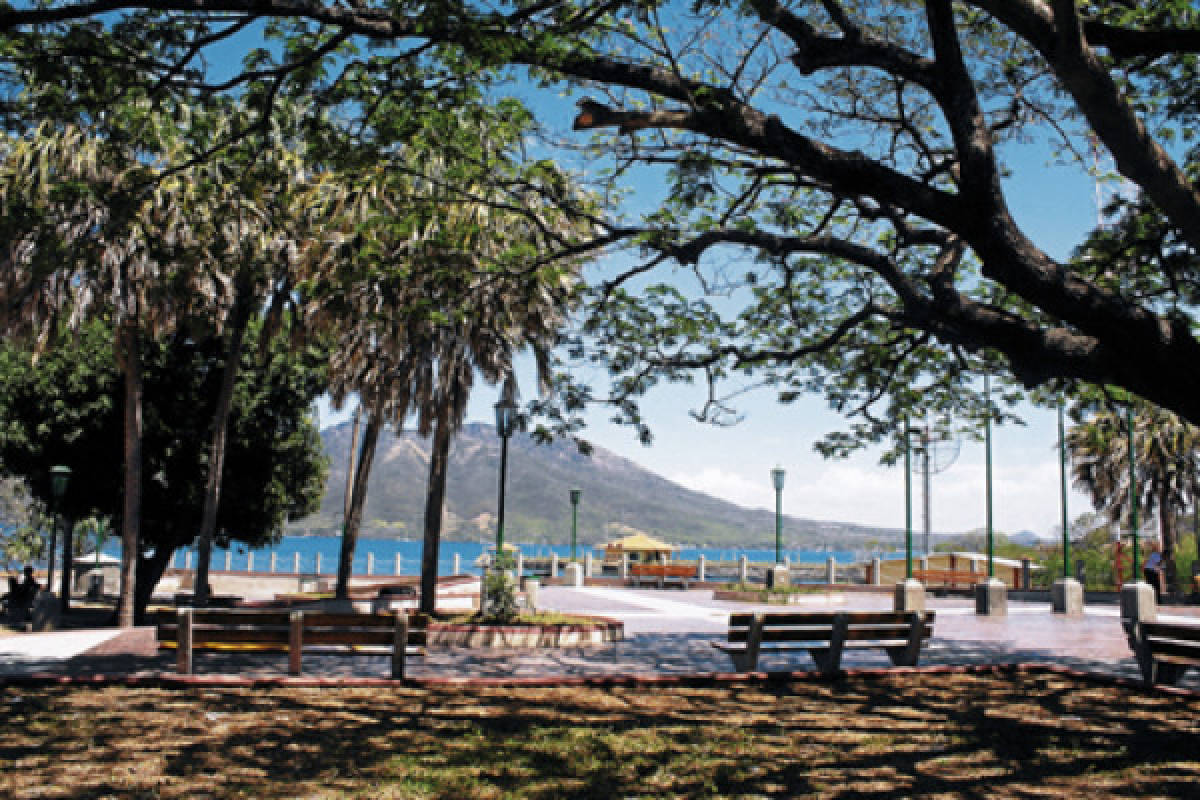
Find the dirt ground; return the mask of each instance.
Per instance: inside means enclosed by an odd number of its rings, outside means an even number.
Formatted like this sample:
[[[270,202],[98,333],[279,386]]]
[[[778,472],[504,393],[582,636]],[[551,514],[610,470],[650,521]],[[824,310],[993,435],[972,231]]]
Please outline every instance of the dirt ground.
[[[859,674],[838,680],[751,681],[694,686],[629,684],[559,688],[142,688],[76,685],[10,686],[0,689],[0,796],[16,798],[181,798],[253,796],[257,798],[862,797],[1195,797],[1200,789],[1200,700],[1190,696],[1150,693],[1052,671]]]

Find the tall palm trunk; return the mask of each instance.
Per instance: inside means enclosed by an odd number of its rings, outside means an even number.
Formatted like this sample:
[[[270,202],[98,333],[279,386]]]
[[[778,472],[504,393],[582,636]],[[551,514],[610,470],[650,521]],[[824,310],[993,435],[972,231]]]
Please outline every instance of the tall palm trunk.
[[[139,344],[139,331],[136,323],[126,322],[121,325],[119,336],[119,347],[123,357],[125,378],[124,441],[124,456],[125,466],[122,520],[122,557],[120,571],[120,591],[117,615],[118,627],[126,628],[134,626],[136,568],[139,552],[142,457],[142,397],[143,391]]]
[[[437,413],[433,435],[427,491],[427,501],[425,511],[421,571],[419,610],[423,613],[430,614],[435,613],[440,543],[447,476],[447,465],[451,439],[450,404],[444,400]]]
[[[1166,590],[1173,593],[1177,588],[1177,580],[1175,559],[1177,532],[1177,516],[1169,484],[1164,486],[1159,497],[1159,517],[1160,537],[1162,541],[1162,550],[1163,568],[1165,576]]]
[[[194,584],[194,604],[200,607],[207,606],[209,599],[209,572],[223,477],[223,468],[233,396],[247,327],[250,319],[253,300],[248,291],[239,291],[230,319],[230,337],[220,390],[213,419],[206,490],[198,541],[197,569]]]
[[[345,520],[340,552],[335,597],[339,599],[347,599],[349,581],[367,495],[368,480],[378,440],[383,424],[383,401],[382,395],[368,413],[366,426],[363,433],[357,467],[354,473],[354,481],[350,504]]]

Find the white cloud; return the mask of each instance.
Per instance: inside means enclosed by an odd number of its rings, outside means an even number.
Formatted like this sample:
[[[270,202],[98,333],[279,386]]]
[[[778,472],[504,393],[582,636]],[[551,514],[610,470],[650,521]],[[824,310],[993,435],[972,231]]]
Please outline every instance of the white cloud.
[[[770,484],[761,479],[753,480],[746,476],[736,472],[715,467],[707,467],[697,472],[689,472],[667,475],[668,479],[689,489],[711,495],[748,508],[774,508],[774,494]]]

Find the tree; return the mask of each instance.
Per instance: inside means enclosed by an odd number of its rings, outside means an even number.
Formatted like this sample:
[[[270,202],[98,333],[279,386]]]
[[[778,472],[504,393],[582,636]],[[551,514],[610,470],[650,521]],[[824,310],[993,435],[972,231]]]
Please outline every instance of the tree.
[[[199,533],[196,604],[203,607],[208,601],[208,571],[221,494],[224,456],[233,395],[247,330],[260,308],[270,329],[275,329],[294,306],[296,285],[324,266],[340,244],[344,190],[328,173],[314,169],[304,158],[305,143],[296,134],[298,109],[288,106],[280,111],[265,131],[243,139],[210,160],[203,172],[207,180],[202,188],[203,198],[192,205],[193,225],[204,230],[194,234],[203,241],[204,260],[218,267],[234,288],[223,306],[213,310],[214,329],[223,334],[228,347],[221,387],[211,424],[208,479]],[[238,106],[221,112],[213,126],[215,139],[223,139],[246,114],[245,107]]]
[[[1200,432],[1173,414],[1143,403],[1138,405],[1134,416],[1133,453],[1139,505],[1148,516],[1157,512],[1167,586],[1177,587],[1176,556],[1178,542],[1177,515],[1195,500],[1196,481],[1200,471]],[[1129,526],[1131,509],[1129,430],[1126,412],[1120,410],[1107,410],[1097,414],[1085,423],[1071,427],[1067,437],[1075,484],[1089,493],[1096,508],[1105,511],[1114,524]]]
[[[123,628],[134,624],[135,554],[141,523],[143,408],[140,346],[144,337],[168,333],[180,317],[216,300],[224,284],[195,260],[200,250],[185,212],[200,181],[187,169],[177,168],[179,140],[173,118],[140,102],[113,109],[112,128],[45,124],[3,142],[2,179],[3,232],[10,243],[0,275],[0,328],[10,335],[26,335],[42,346],[59,326],[76,326],[93,314],[112,320],[124,382],[124,474],[122,522],[123,559],[118,620]]]
[[[868,418],[855,436],[882,438],[898,409],[874,410],[887,397],[903,404],[947,398],[972,378],[958,358],[981,349],[994,352],[1023,386],[1036,387],[1057,379],[1120,386],[1200,424],[1200,397],[1191,368],[1200,352],[1195,329],[1196,248],[1200,243],[1200,197],[1191,178],[1200,26],[1192,4],[1163,0],[1138,3],[1019,0],[854,0],[588,4],[568,0],[500,6],[362,3],[347,7],[279,0],[267,6],[248,0],[197,0],[182,11],[175,3],[52,4],[6,9],[0,18],[13,64],[50,57],[57,77],[78,79],[82,64],[111,64],[124,46],[123,76],[176,92],[235,91],[262,75],[312,87],[319,97],[337,98],[339,87],[372,83],[382,100],[456,76],[516,65],[538,80],[587,88],[575,126],[603,134],[594,144],[622,176],[631,166],[670,166],[668,198],[637,223],[612,224],[610,236],[629,238],[648,258],[605,284],[595,301],[593,334],[616,353],[623,380],[613,401],[630,403],[657,377],[699,373],[716,385],[744,370],[757,370],[786,397],[805,390],[825,390],[836,407]],[[1105,281],[1094,268],[1054,258],[1012,216],[1006,182],[1006,147],[1041,135],[1086,170],[1092,144],[1135,187],[1182,248],[1178,268],[1140,265],[1141,294]],[[227,40],[264,15],[289,46],[262,52],[246,72],[218,81],[196,67],[197,53]],[[741,309],[676,294],[671,279],[648,291],[654,269],[666,263],[690,269],[707,286],[743,301]],[[750,275],[721,270],[728,252],[755,263]],[[656,316],[652,340],[633,322]],[[357,109],[368,119],[376,105]]]
[[[122,475],[112,468],[112,456],[122,438],[123,383],[115,360],[111,326],[93,322],[34,361],[29,350],[8,344],[0,349],[0,460],[5,475],[24,477],[35,499],[49,501],[49,467],[61,463],[72,467],[74,477],[62,502],[65,513],[74,519],[92,515],[120,519]],[[236,541],[258,548],[279,539],[286,518],[311,512],[320,501],[326,468],[311,406],[324,387],[324,352],[309,349],[295,353],[280,340],[269,345],[264,360],[246,354],[235,391],[225,481],[227,489],[220,516],[217,541],[225,547]],[[210,334],[199,339],[184,329],[160,341],[142,340],[145,388],[145,459],[147,479],[143,494],[143,531],[135,551],[137,580],[134,605],[138,619],[176,549],[194,544],[203,510],[208,466],[205,451],[195,443],[204,440],[222,374],[225,343]],[[252,345],[258,342],[261,325],[253,325],[247,337]]]
[[[359,393],[366,420],[344,527],[337,586],[337,596],[345,596],[376,443],[388,419],[398,426],[416,412],[419,433],[433,436],[422,554],[422,610],[433,612],[449,446],[466,413],[466,404],[477,374],[493,384],[511,374],[514,353],[528,344],[536,348],[543,368],[574,295],[579,260],[559,257],[587,232],[563,207],[586,208],[587,199],[577,196],[568,177],[544,162],[523,162],[514,155],[524,116],[508,103],[476,119],[459,111],[449,116],[452,126],[428,125],[428,135],[454,129],[453,137],[442,134],[437,142],[413,137],[387,154],[389,169],[367,183],[378,210],[359,228],[357,264],[312,293],[323,300],[338,337],[334,348],[333,395],[339,404],[348,392]]]

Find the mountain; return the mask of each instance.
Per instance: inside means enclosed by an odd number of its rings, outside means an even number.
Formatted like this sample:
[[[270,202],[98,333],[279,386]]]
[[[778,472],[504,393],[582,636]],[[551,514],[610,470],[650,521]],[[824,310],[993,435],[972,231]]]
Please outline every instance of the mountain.
[[[571,518],[568,489],[582,488],[578,528],[579,542],[592,545],[618,537],[630,528],[676,544],[706,546],[774,547],[774,512],[749,509],[685,488],[597,446],[588,457],[567,441],[540,446],[527,435],[517,434],[509,442],[505,530],[508,540],[531,543],[569,543]],[[398,436],[386,431],[380,437],[370,480],[363,536],[421,539],[430,441],[409,432]],[[455,540],[494,539],[500,443],[492,425],[466,424],[454,441],[450,456],[443,537]],[[901,544],[902,531],[784,516],[784,543],[790,549],[814,548],[851,549]],[[335,534],[340,532],[352,422],[348,421],[322,431],[323,446],[332,463],[325,496],[319,513],[292,523],[288,533]]]

